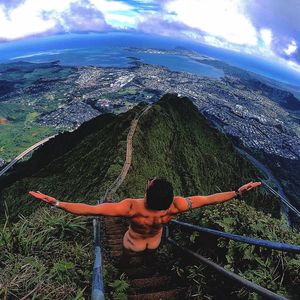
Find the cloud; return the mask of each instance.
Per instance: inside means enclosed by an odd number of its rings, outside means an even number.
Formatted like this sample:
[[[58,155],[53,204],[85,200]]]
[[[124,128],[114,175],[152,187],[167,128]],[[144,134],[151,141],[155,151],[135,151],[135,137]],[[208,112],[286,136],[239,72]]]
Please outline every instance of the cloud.
[[[95,6],[98,10],[102,12],[105,17],[106,22],[110,25],[119,29],[122,28],[132,28],[136,26],[136,20],[139,14],[135,11],[135,7],[122,1],[92,0],[88,1]]]
[[[0,6],[0,38],[9,40],[14,39],[20,38],[24,36],[40,33],[43,33],[49,31],[56,26],[54,20],[44,20],[39,14],[39,9],[36,5],[36,1],[31,0],[26,2],[22,3],[15,8],[10,10],[3,6]]]
[[[104,14],[90,0],[53,0],[49,1],[45,0],[26,0],[24,1],[14,1],[8,5],[7,2],[4,4],[0,4],[0,41],[7,41],[35,35],[54,34],[52,33],[75,31],[100,31],[112,29],[106,21]],[[105,6],[114,5],[115,8],[121,8],[116,5],[116,1],[100,1],[101,3],[112,2]]]
[[[247,14],[251,20],[255,27],[259,28],[266,27],[272,28],[272,31],[279,35],[287,36],[294,35],[298,35],[300,32],[300,24],[299,20],[300,4],[300,0],[286,0],[282,1],[266,0],[263,1],[259,0],[253,0],[249,1],[245,1],[245,6]]]
[[[65,32],[76,32],[121,30],[136,31],[167,36],[189,39],[214,46],[259,56],[263,56],[287,64],[295,69],[299,68],[300,62],[299,42],[300,38],[300,24],[299,20],[300,0],[213,0],[8,0],[0,0],[0,41],[8,41],[35,35],[44,35]]]
[[[283,1],[265,0],[263,1],[259,0],[245,1],[246,11],[254,26],[259,30],[262,28],[271,28],[273,37],[270,47],[275,54],[276,55],[285,59],[292,59],[296,63],[300,63],[299,57],[297,54],[297,43],[300,39],[300,24],[299,20],[300,4],[300,0],[287,0]],[[292,65],[294,64],[288,63]]]
[[[214,37],[223,39],[234,44],[255,46],[257,42],[257,34],[254,27],[249,20],[244,15],[243,7],[240,1],[236,0],[187,0],[176,0],[165,3],[165,11],[174,17],[172,18],[181,22],[188,26],[202,31]]]
[[[267,47],[269,47],[271,45],[273,37],[272,31],[270,29],[262,28],[260,31],[260,35],[262,40]]]
[[[165,35],[177,36],[181,37],[182,35],[196,41],[214,46],[258,56],[263,56],[279,63],[286,64],[299,72],[300,56],[299,49],[296,41],[300,40],[300,24],[299,20],[300,0],[275,1],[271,0],[221,0],[166,0],[161,3],[161,11],[158,19],[151,16],[149,20],[142,20],[145,24],[139,24],[139,29],[149,32],[161,32]]]
[[[91,4],[87,1],[82,1],[79,3],[70,3],[69,9],[60,14],[55,13],[43,14],[49,18],[56,19],[57,25],[57,31],[76,32],[99,31],[104,31],[112,29],[112,27],[106,23],[105,19],[103,14]]]
[[[283,51],[287,54],[286,55],[290,56],[292,54],[296,52],[294,51],[296,51],[298,47],[297,48],[297,43],[293,40]]]
[[[163,16],[161,16],[157,14],[149,14],[139,18],[139,22],[137,24],[137,31],[140,31],[145,33],[152,34],[154,32],[159,35],[165,36],[187,38],[187,32],[191,31],[191,28],[184,24],[180,22],[174,22],[171,20],[164,20]],[[196,34],[195,30],[194,33]]]

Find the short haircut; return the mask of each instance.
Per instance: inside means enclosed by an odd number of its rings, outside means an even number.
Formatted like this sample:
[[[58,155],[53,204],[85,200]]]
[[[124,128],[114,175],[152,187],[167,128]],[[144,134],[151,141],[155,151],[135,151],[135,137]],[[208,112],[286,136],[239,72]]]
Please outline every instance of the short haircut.
[[[146,193],[146,198],[147,208],[151,210],[165,210],[169,208],[173,201],[174,194],[173,193],[173,187],[171,183],[164,178],[158,177],[153,180],[151,185],[147,188]]]

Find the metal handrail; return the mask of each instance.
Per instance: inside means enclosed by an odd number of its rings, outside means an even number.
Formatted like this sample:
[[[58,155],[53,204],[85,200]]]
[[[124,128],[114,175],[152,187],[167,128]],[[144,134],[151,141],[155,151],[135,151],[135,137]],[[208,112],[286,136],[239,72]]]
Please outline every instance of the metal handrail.
[[[102,266],[102,259],[100,243],[100,224],[98,218],[94,218],[93,221],[94,234],[95,248],[95,257],[93,269],[92,291],[92,300],[103,300],[105,299],[104,294],[103,273]]]
[[[264,185],[266,186],[268,190],[276,196],[280,198],[284,204],[300,218],[300,214],[299,210],[292,205],[289,201],[282,196],[276,191],[271,187],[262,179],[260,179],[263,184]]]
[[[167,241],[176,247],[188,254],[196,258],[201,261],[201,262],[214,269],[214,270],[231,279],[246,287],[248,289],[255,292],[260,295],[264,297],[264,298],[276,300],[288,300],[285,297],[278,295],[275,293],[252,282],[251,282],[244,278],[232,272],[226,270],[222,267],[197,253],[194,252],[186,248],[179,246],[175,241],[168,237]]]
[[[238,234],[233,234],[208,228],[206,228],[183,222],[175,220],[170,221],[172,222],[190,230],[206,233],[217,236],[231,239],[237,241],[260,246],[277,250],[300,254],[300,246],[278,242],[276,242],[260,239],[237,235]]]

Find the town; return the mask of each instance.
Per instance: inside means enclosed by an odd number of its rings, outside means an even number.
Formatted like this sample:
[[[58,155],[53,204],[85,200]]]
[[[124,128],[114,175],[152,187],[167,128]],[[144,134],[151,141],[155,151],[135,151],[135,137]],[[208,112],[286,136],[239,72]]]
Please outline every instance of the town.
[[[119,113],[128,110],[141,101],[153,103],[166,93],[173,93],[190,98],[204,115],[226,134],[236,137],[248,148],[259,149],[271,154],[294,160],[300,159],[300,151],[299,126],[285,109],[259,91],[251,90],[240,78],[229,75],[219,79],[198,76],[188,73],[171,71],[162,66],[145,64],[134,60],[130,68],[104,68],[92,66],[74,68],[73,72],[65,78],[56,79],[33,82],[30,86],[1,97],[1,101],[16,104],[21,103],[40,113],[39,117],[35,120],[38,124],[54,127],[59,130],[64,129],[72,130],[84,122],[102,113],[109,112]]]

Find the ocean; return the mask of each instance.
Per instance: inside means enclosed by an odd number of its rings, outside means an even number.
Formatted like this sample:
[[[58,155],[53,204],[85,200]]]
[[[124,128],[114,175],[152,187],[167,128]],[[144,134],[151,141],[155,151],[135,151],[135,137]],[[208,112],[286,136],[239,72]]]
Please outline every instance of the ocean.
[[[0,63],[6,63],[20,60],[31,62],[45,62],[58,60],[65,65],[89,65],[119,67],[128,67],[131,61],[130,56],[138,57],[143,62],[153,64],[158,64],[166,67],[173,71],[183,71],[202,76],[207,76],[215,78],[220,78],[224,75],[223,71],[208,65],[202,64],[184,56],[159,54],[129,52],[125,49],[134,47],[147,49],[152,48],[170,50],[176,47],[183,47],[211,57],[252,72],[271,78],[271,79],[298,86],[300,85],[300,78],[299,74],[285,67],[258,57],[246,55],[240,53],[200,44],[198,44],[188,41],[149,35],[132,33],[111,32],[106,33],[64,34],[45,37],[36,37],[0,44]]]

